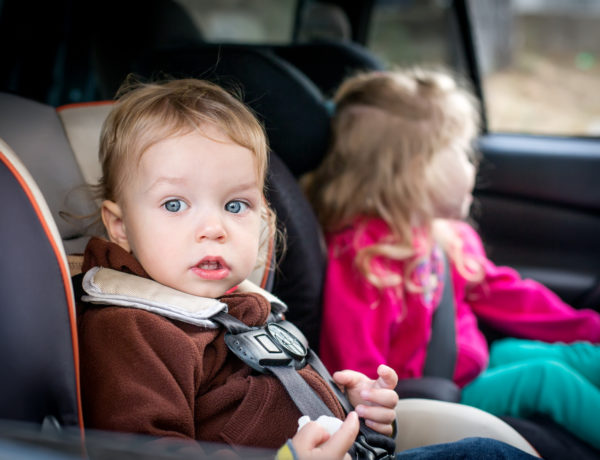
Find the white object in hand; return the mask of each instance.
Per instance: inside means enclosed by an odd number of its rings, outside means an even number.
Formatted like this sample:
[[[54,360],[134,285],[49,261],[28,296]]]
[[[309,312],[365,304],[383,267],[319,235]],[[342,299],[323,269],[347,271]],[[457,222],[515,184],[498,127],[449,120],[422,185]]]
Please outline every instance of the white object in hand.
[[[343,421],[337,418],[329,416],[322,415],[315,421],[320,425],[327,430],[330,435],[332,435],[339,429],[343,422]],[[311,421],[309,416],[305,415],[300,417],[298,421],[298,431],[306,424]]]

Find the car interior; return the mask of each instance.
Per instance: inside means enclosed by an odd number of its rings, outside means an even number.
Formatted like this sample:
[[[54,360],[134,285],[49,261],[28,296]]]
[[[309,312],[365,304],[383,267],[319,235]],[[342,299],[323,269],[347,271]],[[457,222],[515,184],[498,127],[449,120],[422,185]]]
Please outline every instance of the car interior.
[[[288,304],[287,318],[301,329],[313,349],[318,350],[323,276],[327,262],[322,231],[299,185],[300,177],[317,166],[329,147],[330,95],[345,76],[361,70],[382,70],[385,65],[357,40],[317,40],[280,45],[207,42],[181,4],[170,0],[116,2],[111,0],[99,7],[86,34],[82,19],[87,12],[79,2],[46,3],[41,10],[58,20],[66,10],[71,20],[62,47],[52,42],[53,33],[45,44],[24,42],[6,61],[16,63],[11,78],[19,84],[0,87],[0,184],[7,209],[0,225],[2,249],[0,361],[6,368],[0,391],[0,420],[31,423],[41,430],[12,425],[0,426],[0,437],[21,446],[43,446],[62,458],[98,457],[116,458],[145,449],[139,439],[87,431],[81,412],[74,296],[70,277],[77,273],[79,257],[90,235],[103,234],[95,213],[99,207],[89,186],[97,182],[101,171],[97,158],[99,132],[119,85],[130,74],[141,80],[186,77],[205,78],[239,93],[265,126],[271,151],[266,192],[286,239],[285,251],[276,253],[276,268],[269,264],[258,271],[254,280]],[[466,434],[494,436],[548,458],[598,458],[598,451],[539,414],[526,419],[460,415],[456,432],[450,430],[460,390],[447,378],[432,375],[399,383],[401,427],[407,434],[406,448],[454,439]],[[576,185],[568,190],[545,189],[542,197],[533,182],[528,189],[517,189],[527,178],[514,183],[510,162],[516,161],[508,137],[481,136],[483,154],[497,169],[483,169],[493,186],[481,190],[478,219],[482,232],[493,241],[510,240],[507,261],[519,260],[528,249],[514,245],[506,215],[528,215],[527,229],[540,221],[557,223],[558,237],[566,239],[564,221],[579,221],[587,236],[579,243],[569,240],[563,247],[565,254],[574,245],[592,242],[591,254],[598,248],[595,236],[600,222],[581,210],[599,206],[590,195],[582,205]],[[525,272],[553,281],[565,298],[581,306],[591,306],[600,296],[594,271],[598,261],[577,264],[579,252],[565,256],[564,271],[577,265],[580,272],[559,272],[553,259],[544,268],[529,266],[524,258]],[[536,149],[553,148],[533,139],[534,146],[519,157],[520,169],[536,169],[539,182],[559,183],[560,156],[544,170],[536,162]],[[15,18],[25,14],[23,2],[4,0],[0,20],[0,37],[15,29]],[[591,174],[600,159],[586,154],[592,147],[576,143],[576,174]],[[574,211],[559,207],[538,216],[533,198],[546,204],[576,200]],[[36,46],[59,49],[47,54],[47,62],[29,62],[22,56]],[[57,71],[61,65],[65,76],[62,87],[50,89],[42,75]],[[72,103],[67,96],[71,89],[89,87],[84,101]],[[346,9],[350,18],[360,16],[373,2],[366,1]],[[166,451],[143,452],[147,458],[174,458]],[[272,453],[248,450],[247,458],[264,458]],[[431,432],[425,437],[414,430],[431,425]],[[496,331],[486,330],[490,341],[501,335]],[[353,39],[365,33],[355,26]],[[38,20],[40,30],[49,27],[46,21]],[[301,16],[305,2],[299,2],[297,16]],[[532,231],[521,245],[537,236]],[[467,14],[460,1],[456,11]],[[439,429],[433,428],[434,420],[439,420]],[[177,28],[162,26],[176,22]]]

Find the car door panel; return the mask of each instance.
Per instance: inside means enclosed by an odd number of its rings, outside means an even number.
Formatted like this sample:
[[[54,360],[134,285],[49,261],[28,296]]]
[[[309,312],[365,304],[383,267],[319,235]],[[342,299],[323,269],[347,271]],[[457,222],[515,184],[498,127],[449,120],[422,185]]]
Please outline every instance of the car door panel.
[[[591,307],[600,310],[600,203],[600,182],[597,177],[600,170],[600,143],[592,139],[543,138],[529,136],[506,135],[487,135],[482,137],[479,146],[483,155],[480,171],[473,214],[491,259],[498,264],[513,266],[524,276],[536,279],[555,291],[566,301],[576,307]]]

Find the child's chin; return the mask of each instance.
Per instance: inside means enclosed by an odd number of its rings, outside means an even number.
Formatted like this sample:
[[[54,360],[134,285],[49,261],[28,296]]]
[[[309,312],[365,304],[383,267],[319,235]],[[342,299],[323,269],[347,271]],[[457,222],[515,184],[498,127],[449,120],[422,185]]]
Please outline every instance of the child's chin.
[[[212,298],[216,298],[224,295],[228,291],[228,286],[214,283],[214,284],[206,286],[202,285],[200,286],[196,285],[190,286],[180,286],[174,288],[188,294],[200,297]]]

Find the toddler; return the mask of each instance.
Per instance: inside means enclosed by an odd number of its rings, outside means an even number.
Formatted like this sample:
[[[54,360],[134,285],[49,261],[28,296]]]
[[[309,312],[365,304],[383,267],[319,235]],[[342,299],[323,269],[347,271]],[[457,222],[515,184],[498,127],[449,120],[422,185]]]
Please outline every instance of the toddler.
[[[244,282],[257,264],[261,235],[261,220],[267,222],[269,237],[273,235],[274,219],[263,195],[267,158],[267,146],[263,129],[248,109],[238,99],[217,86],[200,80],[184,79],[125,88],[102,128],[100,155],[103,173],[100,185],[101,215],[109,240],[92,237],[84,253],[82,295],[78,311],[84,417],[88,427],[165,437],[271,448],[283,446],[282,456],[294,451],[299,458],[342,458],[355,440],[359,427],[358,415],[365,419],[367,426],[386,436],[392,435],[397,396],[393,390],[398,378],[392,369],[381,365],[374,380],[354,371],[338,372],[332,377],[344,390],[355,410],[346,416],[332,388],[310,365],[297,371],[335,417],[346,420],[333,436],[316,423],[309,423],[296,434],[300,412],[277,377],[256,372],[230,351],[224,341],[225,330],[211,321],[212,316],[224,309],[248,328],[265,324],[272,310],[266,295]]]

